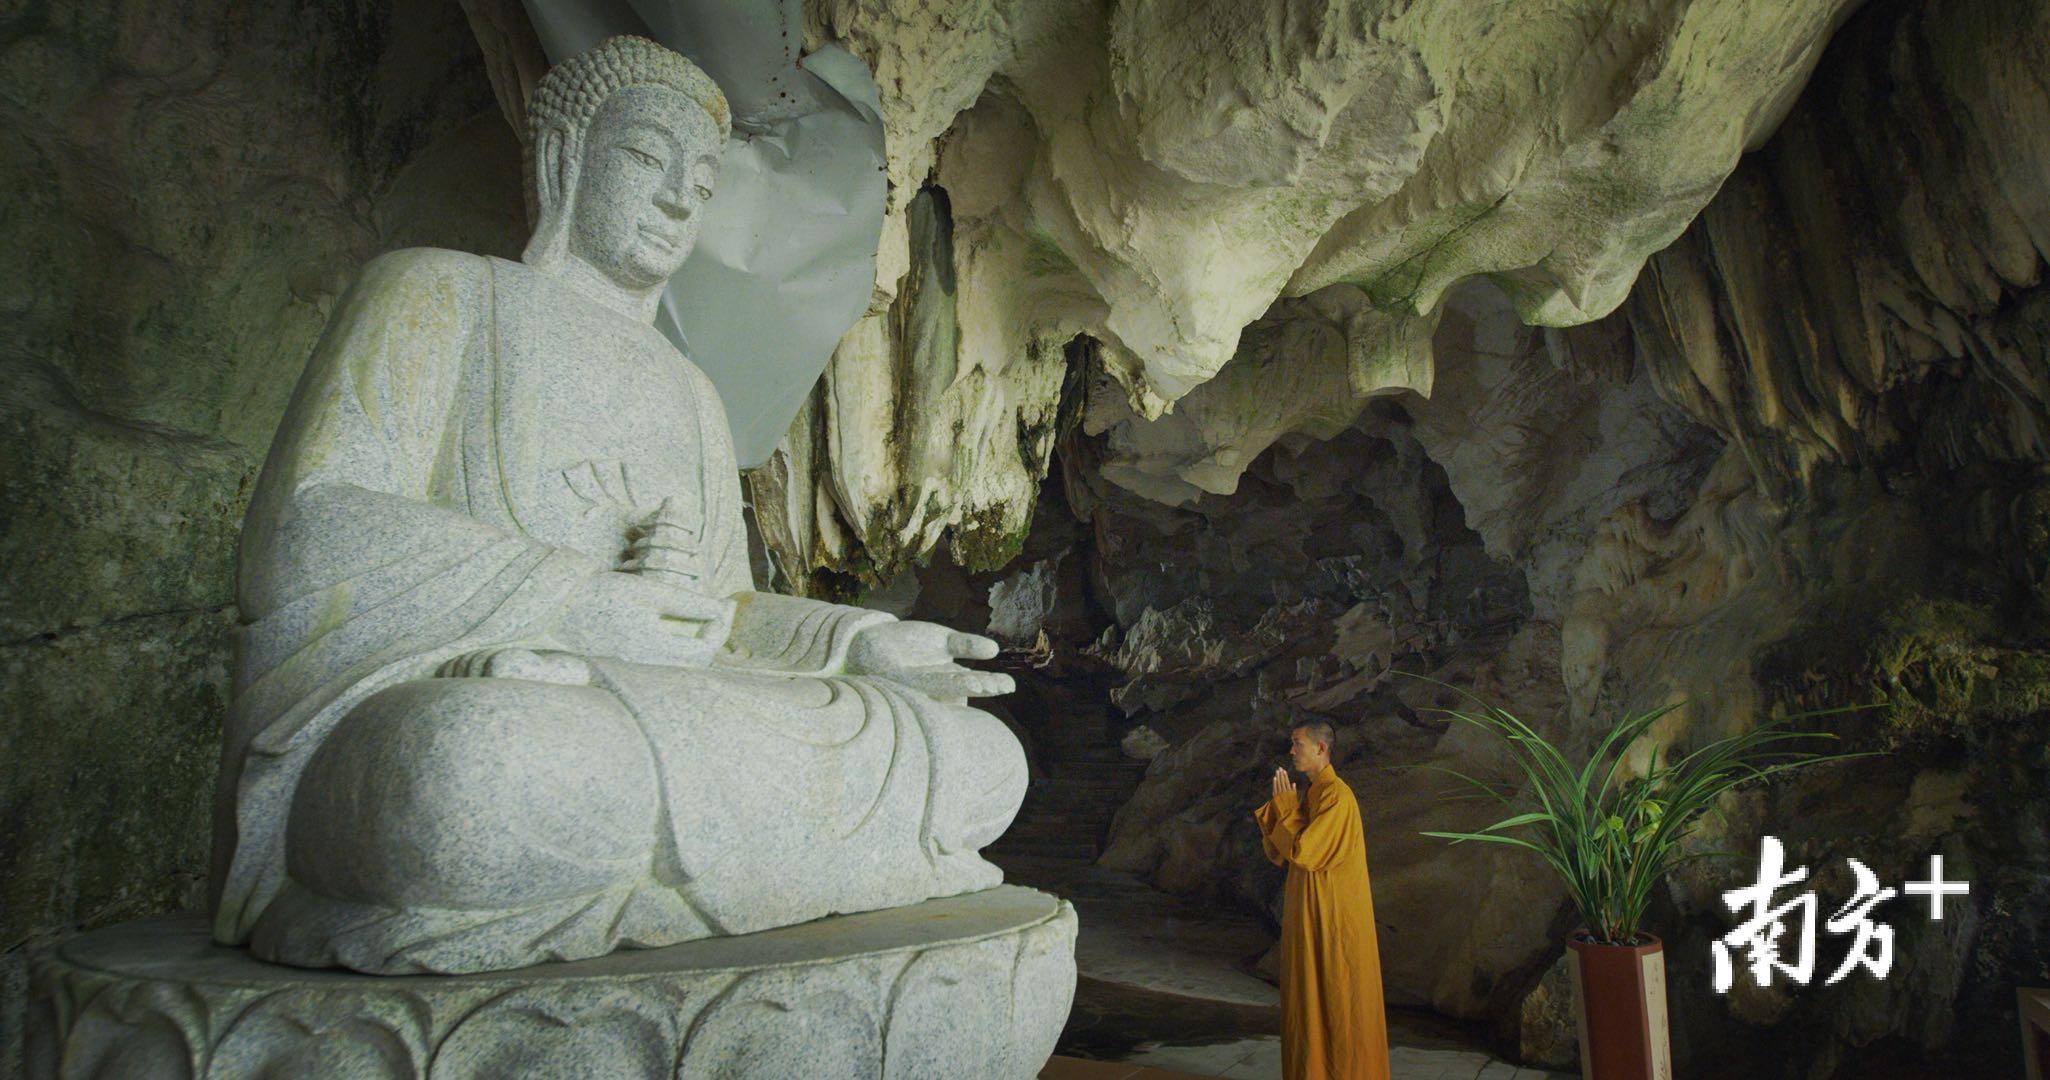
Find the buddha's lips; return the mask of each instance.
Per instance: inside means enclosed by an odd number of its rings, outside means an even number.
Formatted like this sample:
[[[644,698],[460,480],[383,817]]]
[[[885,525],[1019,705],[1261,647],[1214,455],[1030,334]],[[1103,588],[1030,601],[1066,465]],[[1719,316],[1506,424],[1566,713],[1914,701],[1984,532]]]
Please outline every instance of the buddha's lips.
[[[666,248],[673,250],[679,246],[681,241],[681,237],[672,237],[644,225],[638,227],[638,232],[644,237],[654,241]]]

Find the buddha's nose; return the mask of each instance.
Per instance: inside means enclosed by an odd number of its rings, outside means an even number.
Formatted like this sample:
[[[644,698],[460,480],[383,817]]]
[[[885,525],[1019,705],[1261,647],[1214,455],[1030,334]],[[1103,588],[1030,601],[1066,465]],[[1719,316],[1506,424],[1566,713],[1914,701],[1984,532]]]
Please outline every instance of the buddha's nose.
[[[654,204],[671,218],[680,221],[687,219],[694,211],[694,206],[684,193],[686,189],[680,186],[665,186],[657,191]]]

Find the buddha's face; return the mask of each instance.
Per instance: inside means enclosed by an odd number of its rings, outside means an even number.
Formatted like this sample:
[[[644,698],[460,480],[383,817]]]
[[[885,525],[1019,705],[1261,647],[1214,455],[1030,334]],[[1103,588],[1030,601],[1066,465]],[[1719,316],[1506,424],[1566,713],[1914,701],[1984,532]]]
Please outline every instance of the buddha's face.
[[[663,283],[680,268],[698,236],[701,209],[711,193],[723,144],[715,124],[702,108],[683,94],[664,87],[634,85],[612,94],[593,118],[585,134],[568,235],[570,253],[625,288],[645,288]]]

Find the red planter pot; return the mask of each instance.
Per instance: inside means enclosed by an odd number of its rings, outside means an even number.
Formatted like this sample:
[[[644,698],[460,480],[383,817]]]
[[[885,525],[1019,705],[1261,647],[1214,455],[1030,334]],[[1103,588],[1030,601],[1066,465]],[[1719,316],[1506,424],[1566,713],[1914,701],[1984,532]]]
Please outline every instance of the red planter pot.
[[[1567,944],[1578,1006],[1581,1067],[1584,1080],[1672,1080],[1672,1071],[1667,1016],[1663,945],[1656,936],[1640,933],[1649,943],[1635,946],[1600,944],[1590,941],[1584,928],[1569,937]]]

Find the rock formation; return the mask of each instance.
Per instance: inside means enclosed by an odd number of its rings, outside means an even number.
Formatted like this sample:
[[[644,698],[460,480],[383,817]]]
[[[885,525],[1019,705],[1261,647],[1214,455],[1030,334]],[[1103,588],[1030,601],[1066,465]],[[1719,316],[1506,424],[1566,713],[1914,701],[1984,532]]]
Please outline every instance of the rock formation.
[[[989,566],[1016,550],[1047,457],[1068,342],[1084,333],[1098,343],[1102,367],[1136,415],[1156,419],[1224,368],[1245,329],[1285,298],[1345,282],[1363,293],[1335,301],[1352,396],[1430,384],[1424,346],[1446,290],[1471,276],[1492,275],[1528,322],[1564,326],[1604,316],[1622,302],[1646,256],[1671,242],[1789,108],[1833,29],[1854,5],[1842,1],[1523,5],[1462,2],[1241,4],[1228,1],[936,5],[827,0],[809,6],[815,33],[868,59],[882,93],[896,209],[879,260],[879,296],[896,299],[848,337],[759,510],[797,541],[786,553],[802,573],[817,565],[887,578],[953,531],[958,556]],[[946,190],[952,254],[940,297],[925,286],[934,252],[914,207],[928,181]],[[901,448],[891,460],[835,454],[885,431]],[[1207,465],[1214,491],[1251,458],[1245,447]],[[916,358],[920,378],[880,383],[886,357]]]
[[[1719,893],[1749,880],[1743,860],[1704,863],[1676,877],[1658,915],[1668,928],[1677,1052],[1697,1069],[1715,1046],[1725,1067],[1869,1070],[1881,1061],[1998,1072],[2011,1066],[2009,987],[2043,980],[2050,854],[2040,843],[2045,766],[2033,739],[2044,700],[2041,606],[2042,257],[2050,186],[2028,150],[2050,98],[2038,76],[2050,30],[2040,9],[1998,2],[1934,9],[1873,4],[1840,32],[1804,99],[1675,244],[1656,255],[1622,310],[1582,328],[1536,330],[1491,286],[1454,289],[1410,370],[1413,390],[1363,408],[1339,395],[1346,312],[1361,301],[1337,285],[1274,307],[1247,332],[1233,361],[1156,422],[1092,383],[1060,461],[1096,539],[1089,556],[1114,701],[1169,742],[1113,829],[1105,860],[1177,891],[1271,910],[1279,878],[1262,872],[1246,811],[1279,750],[1278,731],[1302,715],[1337,720],[1356,751],[1348,774],[1367,801],[1390,998],[1491,1020],[1528,1058],[1562,1064],[1574,1054],[1555,960],[1563,915],[1551,880],[1527,861],[1422,842],[1415,830],[1478,824],[1407,765],[1502,766],[1465,732],[1429,722],[1430,688],[1387,676],[1394,667],[1482,693],[1579,745],[1620,709],[1686,700],[1632,755],[1672,754],[1784,710],[1856,702],[1880,704],[1835,726],[1853,746],[1888,753],[1735,799],[1699,843],[1747,853],[1770,830],[1814,868],[1827,903],[1848,895],[1847,855],[1905,882],[1936,852],[1977,877],[1970,925],[1934,924],[1904,904],[1891,915],[1901,953],[1889,981],[1717,998],[1707,991],[1707,941],[1728,926]],[[1316,538],[1362,560],[1362,574],[1335,584]]]
[[[0,966],[0,1072],[14,1074],[24,949],[57,933],[204,902],[207,816],[232,668],[233,552],[248,493],[302,365],[343,286],[379,250],[425,244],[516,256],[522,223],[518,143],[497,113],[469,27],[454,5],[399,12],[381,3],[308,9],[224,2],[171,6],[110,1],[16,10],[3,17],[10,61],[0,73],[0,174],[9,193],[0,218],[9,253],[0,262],[7,353],[0,365],[0,454],[9,464],[0,503],[0,620],[4,620],[0,785]]]

